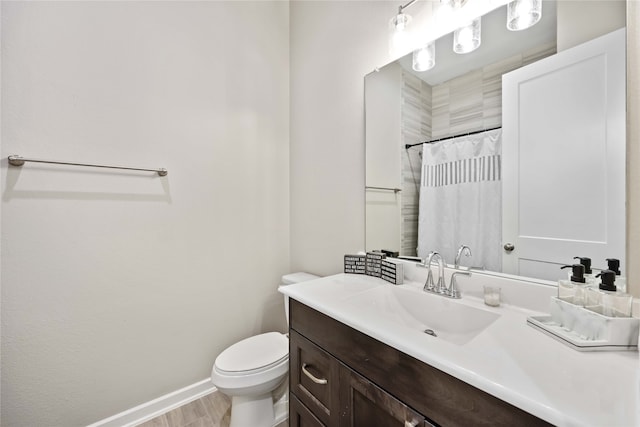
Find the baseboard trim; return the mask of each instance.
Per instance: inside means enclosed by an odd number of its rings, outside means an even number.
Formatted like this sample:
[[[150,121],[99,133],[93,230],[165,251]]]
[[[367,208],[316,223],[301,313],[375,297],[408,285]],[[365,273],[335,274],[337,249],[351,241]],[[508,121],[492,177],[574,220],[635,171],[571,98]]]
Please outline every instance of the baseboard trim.
[[[86,427],[132,427],[150,420],[169,411],[198,399],[218,390],[208,378],[201,381],[170,393],[110,417],[106,418]]]

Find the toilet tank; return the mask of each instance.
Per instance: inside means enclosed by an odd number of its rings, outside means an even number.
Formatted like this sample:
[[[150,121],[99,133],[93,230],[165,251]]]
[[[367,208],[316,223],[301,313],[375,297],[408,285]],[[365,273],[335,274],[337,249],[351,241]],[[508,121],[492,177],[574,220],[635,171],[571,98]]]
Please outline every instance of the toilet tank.
[[[282,276],[281,286],[285,286],[312,280],[320,278],[321,277],[309,273],[303,272],[297,272],[288,274]],[[289,325],[289,306],[288,304],[289,300],[288,296],[284,295],[284,301],[285,311],[287,326]]]

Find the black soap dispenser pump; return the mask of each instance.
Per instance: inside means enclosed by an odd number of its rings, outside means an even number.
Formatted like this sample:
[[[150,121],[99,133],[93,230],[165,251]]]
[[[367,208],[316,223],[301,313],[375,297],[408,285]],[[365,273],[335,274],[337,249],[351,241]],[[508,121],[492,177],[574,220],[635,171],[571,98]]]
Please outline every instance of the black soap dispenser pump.
[[[616,285],[618,291],[625,292],[627,291],[626,287],[627,283],[626,277],[623,277],[620,270],[620,260],[616,258],[607,258],[606,260],[608,265],[607,269],[613,271],[616,275],[615,281]]]
[[[588,285],[585,278],[585,266],[582,264],[575,264],[571,265],[566,265],[561,267],[560,269],[571,268],[571,272],[569,276],[569,280],[558,280],[558,298],[565,301],[581,306],[584,306],[584,294],[585,290]]]
[[[595,277],[600,277],[601,281],[598,287],[590,287],[586,290],[585,297],[585,308],[603,315],[611,317],[631,317],[632,301],[633,299],[631,295],[618,291],[615,283],[616,279],[616,273],[612,270],[604,270]]]
[[[597,282],[593,274],[593,271],[591,267],[592,263],[592,262],[591,258],[587,257],[581,257],[577,256],[572,259],[577,259],[581,265],[583,265],[585,269],[584,274],[585,279],[588,284],[596,284]]]

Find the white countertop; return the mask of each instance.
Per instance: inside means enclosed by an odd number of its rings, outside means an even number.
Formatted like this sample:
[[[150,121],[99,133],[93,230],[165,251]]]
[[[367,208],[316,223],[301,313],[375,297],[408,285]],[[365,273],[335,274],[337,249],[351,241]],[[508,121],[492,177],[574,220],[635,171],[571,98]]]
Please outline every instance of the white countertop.
[[[282,293],[382,342],[555,425],[562,426],[586,425],[616,427],[640,425],[640,367],[638,351],[612,352],[579,352],[545,335],[526,324],[526,317],[545,313],[507,304],[494,308],[484,305],[476,289],[467,280],[465,292],[463,280],[460,280],[463,296],[459,303],[485,309],[500,314],[499,318],[467,343],[461,345],[416,333],[375,314],[374,310],[355,309],[348,300],[355,295],[377,287],[394,286],[381,279],[363,275],[340,274],[281,288]],[[528,298],[533,301],[547,300],[552,291],[532,287],[537,296]],[[422,292],[422,282],[405,282],[401,287],[417,292]],[[504,300],[518,300],[516,287],[506,293]]]

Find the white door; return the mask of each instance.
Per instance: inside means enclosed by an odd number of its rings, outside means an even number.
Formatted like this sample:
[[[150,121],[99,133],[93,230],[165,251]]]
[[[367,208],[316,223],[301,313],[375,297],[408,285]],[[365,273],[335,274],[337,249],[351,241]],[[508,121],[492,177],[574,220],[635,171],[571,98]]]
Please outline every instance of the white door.
[[[503,250],[503,272],[552,280],[566,276],[566,270],[560,271],[558,266],[573,263],[573,256],[591,257],[593,267],[606,267],[605,258],[619,258],[624,265],[625,232],[625,30],[622,29],[511,72],[503,76],[503,245],[513,245],[513,251]]]

